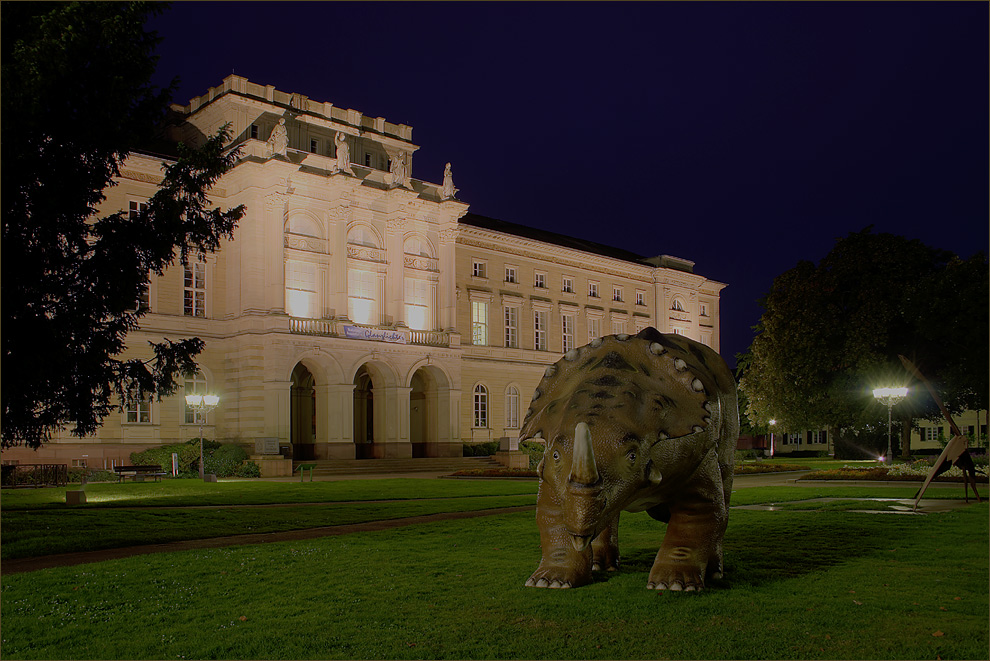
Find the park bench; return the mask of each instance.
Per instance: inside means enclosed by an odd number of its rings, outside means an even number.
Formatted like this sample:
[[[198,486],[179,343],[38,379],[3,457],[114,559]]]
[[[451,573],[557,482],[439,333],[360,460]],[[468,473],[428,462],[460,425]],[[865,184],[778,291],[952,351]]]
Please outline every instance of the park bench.
[[[313,482],[313,470],[317,465],[314,463],[304,463],[297,466],[296,469],[300,474],[300,481],[303,482],[304,471],[308,470],[309,472],[310,481]]]
[[[161,480],[159,479],[169,473],[163,472],[160,465],[132,465],[130,466],[115,466],[113,469],[118,477],[118,482],[125,481],[127,477],[131,477],[133,481],[143,481],[145,477],[154,477],[156,482]]]

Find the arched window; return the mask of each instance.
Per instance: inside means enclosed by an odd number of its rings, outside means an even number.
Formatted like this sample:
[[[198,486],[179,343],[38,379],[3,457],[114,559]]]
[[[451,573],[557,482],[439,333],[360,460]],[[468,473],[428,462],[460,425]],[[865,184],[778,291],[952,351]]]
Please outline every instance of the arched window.
[[[313,219],[305,215],[299,214],[295,214],[287,221],[286,230],[289,233],[304,236],[319,238],[323,238],[323,233],[318,223]]]
[[[474,428],[488,428],[488,390],[484,385],[478,384],[474,390]]]
[[[520,394],[518,389],[514,386],[510,385],[506,392],[506,427],[510,429],[515,429],[519,427],[519,406]]]
[[[675,298],[672,303],[671,310],[681,312],[686,311],[680,298]]]
[[[376,235],[370,228],[360,225],[356,225],[349,230],[347,234],[347,243],[353,245],[361,246],[379,249],[381,247]]]
[[[404,253],[408,255],[432,258],[434,257],[430,243],[419,236],[409,236],[404,243]]]
[[[203,395],[207,394],[207,382],[205,377],[200,373],[185,376],[184,395],[190,395],[194,394]],[[183,402],[184,410],[184,420],[185,424],[207,424],[206,414],[195,410]]]

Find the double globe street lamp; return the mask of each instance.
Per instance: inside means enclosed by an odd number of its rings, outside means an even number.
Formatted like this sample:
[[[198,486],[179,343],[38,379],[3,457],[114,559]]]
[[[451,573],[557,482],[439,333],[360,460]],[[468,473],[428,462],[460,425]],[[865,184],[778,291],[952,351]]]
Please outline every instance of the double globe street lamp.
[[[908,393],[908,388],[904,387],[896,388],[885,387],[883,388],[877,388],[872,391],[874,397],[888,408],[888,440],[886,457],[888,461],[892,461],[891,426],[892,428],[892,408],[906,397]]]
[[[185,396],[186,405],[195,411],[199,420],[199,444],[200,448],[199,475],[200,479],[205,481],[203,449],[203,427],[208,413],[217,407],[219,403],[220,397],[216,395],[204,395],[193,394]]]

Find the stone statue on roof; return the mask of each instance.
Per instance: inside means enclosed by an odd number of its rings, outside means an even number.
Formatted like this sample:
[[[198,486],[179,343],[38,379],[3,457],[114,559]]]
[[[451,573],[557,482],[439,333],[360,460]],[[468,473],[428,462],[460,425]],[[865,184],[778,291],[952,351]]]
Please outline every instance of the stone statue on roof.
[[[267,142],[269,148],[270,148],[273,155],[287,156],[288,137],[284,118],[280,118],[278,123],[274,128]]]
[[[440,200],[453,199],[458,189],[453,185],[451,163],[446,163],[443,178],[443,183],[440,190]]]
[[[349,147],[344,132],[338,131],[334,138],[336,149],[336,160],[332,167],[332,173],[345,172],[352,175],[354,174],[350,164],[349,151]]]
[[[407,171],[407,167],[405,161],[405,152],[399,151],[391,160],[390,169],[392,177],[392,186],[406,185],[408,176]]]

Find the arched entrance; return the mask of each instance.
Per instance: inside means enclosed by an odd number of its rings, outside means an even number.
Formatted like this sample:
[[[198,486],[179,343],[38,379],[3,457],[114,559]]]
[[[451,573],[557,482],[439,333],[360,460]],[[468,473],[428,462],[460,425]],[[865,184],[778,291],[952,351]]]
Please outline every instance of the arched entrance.
[[[298,363],[293,370],[290,403],[290,438],[294,461],[315,459],[315,442],[317,433],[315,380],[312,374],[302,363]]]
[[[450,388],[448,379],[442,371],[434,366],[427,365],[421,367],[414,372],[410,382],[410,393],[409,434],[413,457],[437,457],[449,455],[449,448],[445,447],[451,443],[449,427]]]
[[[375,436],[374,413],[374,382],[366,366],[362,366],[357,372],[354,378],[353,415],[353,437],[355,445],[355,459],[369,459],[374,458],[374,440]]]

